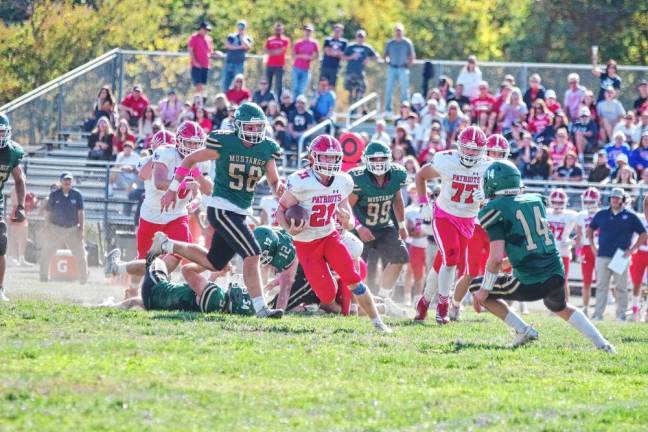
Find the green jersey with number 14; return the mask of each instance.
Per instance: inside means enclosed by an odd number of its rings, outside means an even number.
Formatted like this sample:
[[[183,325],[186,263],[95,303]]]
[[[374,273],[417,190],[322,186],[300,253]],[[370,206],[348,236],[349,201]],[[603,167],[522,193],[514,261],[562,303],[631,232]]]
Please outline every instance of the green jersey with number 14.
[[[352,169],[349,173],[354,182],[353,193],[359,198],[354,207],[354,214],[360,221],[363,225],[371,230],[377,230],[389,227],[394,225],[391,216],[391,212],[395,196],[405,186],[407,179],[407,174],[404,168],[395,163],[391,163],[391,169],[385,175],[385,179],[383,185],[378,185],[375,176],[364,167],[359,167]]]
[[[21,146],[11,140],[5,148],[0,148],[0,204],[2,204],[4,196],[2,192],[4,187],[4,185],[11,175],[14,168],[20,164],[24,156],[24,152]]]
[[[547,220],[545,207],[540,196],[528,193],[514,196],[504,196],[491,200],[479,213],[479,220],[482,227],[487,231],[490,241],[505,240],[505,248],[513,270],[513,275],[524,284],[533,284],[542,282],[554,275],[564,275],[564,267],[552,233]]]
[[[281,148],[274,140],[267,138],[251,147],[246,147],[236,133],[228,131],[212,131],[208,136],[206,146],[219,152],[219,157],[216,161],[216,171],[212,197],[205,200],[207,205],[221,209],[243,214],[247,214],[251,207],[257,182],[265,175],[267,162],[273,159],[277,160],[281,158]]]

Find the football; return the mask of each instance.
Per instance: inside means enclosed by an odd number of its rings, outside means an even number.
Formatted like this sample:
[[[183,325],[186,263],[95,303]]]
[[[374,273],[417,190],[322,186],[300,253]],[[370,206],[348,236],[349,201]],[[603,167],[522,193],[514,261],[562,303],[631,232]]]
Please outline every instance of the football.
[[[294,225],[297,226],[301,224],[304,219],[305,221],[308,217],[308,211],[302,207],[298,205],[294,205],[286,210],[285,214],[286,220],[290,223],[294,219]]]

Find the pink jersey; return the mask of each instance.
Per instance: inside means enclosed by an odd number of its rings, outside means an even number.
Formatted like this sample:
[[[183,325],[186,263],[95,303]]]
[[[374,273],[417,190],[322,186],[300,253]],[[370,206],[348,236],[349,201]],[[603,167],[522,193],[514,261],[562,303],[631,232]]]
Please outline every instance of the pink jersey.
[[[554,237],[561,256],[566,257],[571,256],[571,241],[570,237],[575,227],[577,219],[577,214],[575,211],[566,209],[561,211],[560,213],[556,213],[554,209],[550,209],[547,213],[547,220]]]
[[[335,214],[338,204],[349,196],[353,189],[353,181],[349,175],[343,172],[337,173],[329,186],[325,186],[319,181],[311,168],[307,168],[296,172],[288,177],[287,190],[299,201],[299,205],[307,210],[309,218],[304,231],[292,237],[295,241],[308,242],[325,237],[335,230]]]

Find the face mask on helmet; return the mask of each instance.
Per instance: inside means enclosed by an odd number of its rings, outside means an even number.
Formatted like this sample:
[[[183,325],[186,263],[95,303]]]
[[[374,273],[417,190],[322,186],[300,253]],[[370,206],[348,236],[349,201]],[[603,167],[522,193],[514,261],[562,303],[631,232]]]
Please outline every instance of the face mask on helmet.
[[[459,144],[460,154],[460,160],[463,165],[468,167],[473,166],[480,161],[484,153],[484,149],[476,146],[468,145],[463,145]]]
[[[552,208],[558,210],[562,210],[566,208],[567,204],[567,199],[566,194],[558,193],[552,193],[550,196],[550,203]]]
[[[8,146],[10,141],[11,141],[11,127],[8,125],[0,125],[0,148]]]
[[[204,147],[204,142],[199,139],[187,139],[181,138],[178,140],[178,144],[177,148],[179,153],[184,157],[185,157],[194,152]]]
[[[341,171],[342,154],[335,152],[313,152],[313,170],[318,173],[327,176],[332,176]]]
[[[390,170],[391,166],[391,155],[375,154],[370,156],[364,157],[365,161],[364,161],[368,171],[373,174],[378,176],[386,174]]]
[[[461,164],[468,167],[473,166],[481,160],[486,150],[486,136],[482,130],[474,125],[462,130],[458,137],[457,144],[459,151]]]
[[[254,120],[246,121],[237,120],[236,123],[239,138],[252,144],[257,144],[261,142],[265,139],[266,129],[266,125],[264,121],[252,119]]]

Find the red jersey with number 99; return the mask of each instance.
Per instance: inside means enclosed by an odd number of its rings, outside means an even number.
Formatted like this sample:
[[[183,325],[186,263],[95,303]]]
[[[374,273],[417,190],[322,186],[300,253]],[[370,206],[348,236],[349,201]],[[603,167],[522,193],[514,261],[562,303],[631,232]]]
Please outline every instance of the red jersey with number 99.
[[[481,203],[473,198],[474,191],[481,189],[482,179],[485,171],[493,160],[485,156],[472,167],[467,167],[460,163],[459,153],[453,149],[436,153],[432,162],[432,167],[440,174],[441,184],[441,192],[435,203],[440,209],[454,216],[464,218],[473,218],[477,216]]]
[[[309,217],[304,230],[292,238],[297,241],[306,242],[315,240],[325,237],[335,230],[335,211],[338,204],[349,196],[353,189],[354,182],[349,175],[343,172],[336,173],[330,185],[326,186],[319,181],[312,169],[308,168],[294,173],[288,177],[287,190],[299,201],[299,205],[307,210]]]

